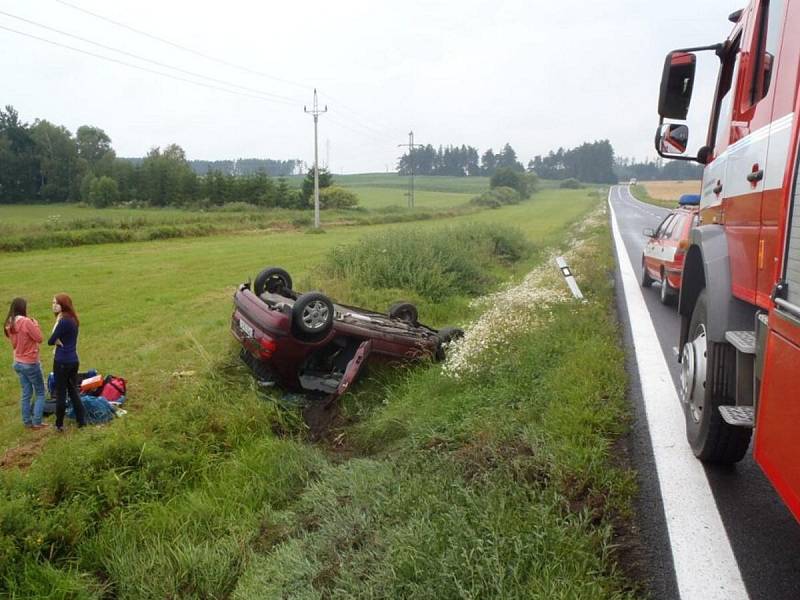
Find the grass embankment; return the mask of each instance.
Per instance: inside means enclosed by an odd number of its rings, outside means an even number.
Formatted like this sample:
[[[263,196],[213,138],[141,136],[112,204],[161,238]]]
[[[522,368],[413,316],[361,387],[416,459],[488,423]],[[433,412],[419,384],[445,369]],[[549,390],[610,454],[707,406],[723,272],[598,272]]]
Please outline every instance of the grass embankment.
[[[66,205],[0,206],[0,252],[18,252],[41,249],[128,242],[136,242],[230,234],[235,232],[305,230],[313,224],[312,212],[303,210],[245,208],[237,204],[215,211],[196,211],[168,209],[95,209]],[[373,225],[442,219],[479,212],[480,208],[465,203],[470,199],[461,194],[428,193],[436,197],[432,207],[420,207],[413,210],[390,204],[382,194],[378,194],[378,207],[373,209],[337,210],[323,211],[322,226],[328,228],[346,225]]]
[[[359,241],[363,232],[351,230],[320,236],[268,235],[270,258],[265,259],[263,235],[120,246],[116,258],[92,247],[12,256],[1,266],[0,287],[7,296],[11,269],[35,307],[43,306],[52,286],[73,291],[82,312],[82,352],[86,367],[91,359],[132,379],[131,414],[106,427],[50,439],[28,470],[5,469],[0,476],[0,590],[15,597],[380,597],[623,598],[631,595],[615,564],[612,532],[629,510],[633,478],[614,464],[611,447],[625,427],[624,376],[612,313],[611,260],[606,224],[596,222],[577,236],[585,241],[574,253],[571,263],[590,302],[581,305],[532,289],[561,289],[562,281],[546,267],[504,295],[470,304],[469,294],[542,263],[544,247],[565,243],[567,225],[598,203],[584,192],[557,192],[533,202],[477,215],[474,220],[492,225],[459,229],[387,227],[388,233],[358,243],[331,259],[331,246]],[[285,265],[301,282],[316,283],[327,291],[335,276],[343,300],[368,299],[376,309],[389,292],[417,297],[423,321],[439,324],[477,317],[493,306],[509,307],[486,341],[479,335],[486,322],[478,320],[443,374],[441,365],[430,364],[400,371],[377,370],[344,399],[343,418],[328,447],[307,444],[299,416],[258,398],[246,373],[238,365],[226,330],[233,282],[267,263]],[[478,273],[479,283],[443,299],[435,285],[408,291],[400,277],[365,286],[356,275],[377,254],[358,250],[383,244],[416,252],[393,254],[397,273],[414,266],[423,281],[438,282],[442,258],[466,278]],[[478,244],[466,250],[451,244],[431,253],[441,238],[468,235]],[[55,260],[87,265],[85,279],[61,270]],[[2,397],[12,397],[14,382],[3,372]],[[3,406],[4,422],[16,419],[16,401]],[[20,427],[5,426],[1,436],[7,446]],[[194,378],[172,378],[170,371],[197,369]],[[452,266],[457,254],[469,254],[470,260]],[[35,441],[35,434],[24,434],[21,445]],[[520,228],[522,235],[507,230],[509,222]]]
[[[676,207],[680,196],[684,194],[695,194],[700,193],[701,181],[642,181],[635,185],[631,186],[631,193],[639,200],[658,206],[671,209]]]
[[[233,203],[207,211],[172,208],[113,208],[99,209],[73,204],[27,205],[0,205],[0,253],[64,247],[222,235],[243,231],[269,231],[304,230],[312,225],[312,211],[254,207],[243,203]],[[322,226],[326,228],[357,225],[374,225],[432,220],[472,214],[485,209],[471,204],[470,200],[489,189],[489,177],[459,177],[423,176],[415,178],[415,209],[408,209],[408,178],[390,174],[336,175],[336,184],[357,193],[360,201],[359,208],[350,210],[325,210],[322,214]],[[298,175],[290,181],[299,186],[303,178]],[[540,188],[547,189],[550,182],[540,182]]]

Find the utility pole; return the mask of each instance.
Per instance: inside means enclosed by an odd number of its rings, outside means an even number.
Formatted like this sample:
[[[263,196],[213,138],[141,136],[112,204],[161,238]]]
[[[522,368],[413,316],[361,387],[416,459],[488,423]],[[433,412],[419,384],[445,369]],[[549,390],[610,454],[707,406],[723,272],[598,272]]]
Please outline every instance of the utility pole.
[[[319,179],[318,156],[318,115],[327,112],[327,104],[323,110],[318,109],[317,92],[315,87],[314,92],[313,109],[309,110],[304,105],[304,112],[313,116],[314,126],[314,228],[317,229],[320,227],[319,200]]]
[[[413,131],[409,131],[409,144],[398,144],[398,147],[409,147],[409,156],[410,178],[408,197],[409,197],[408,204],[408,208],[414,208],[415,203],[414,198],[414,168],[413,151],[415,146],[422,146],[422,144],[414,144],[414,135]]]

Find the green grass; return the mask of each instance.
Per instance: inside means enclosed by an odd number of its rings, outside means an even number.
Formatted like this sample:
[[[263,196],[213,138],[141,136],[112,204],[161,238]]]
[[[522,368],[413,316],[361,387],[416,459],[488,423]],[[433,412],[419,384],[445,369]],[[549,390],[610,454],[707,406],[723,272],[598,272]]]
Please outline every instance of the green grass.
[[[457,193],[476,195],[481,193],[489,188],[489,177],[480,176],[470,177],[432,176],[418,175],[415,178],[415,189],[422,191]],[[409,177],[397,175],[396,173],[368,173],[364,174],[343,175],[334,174],[335,185],[350,189],[359,193],[359,188],[386,188],[407,191],[409,184]],[[288,179],[292,185],[299,187],[305,176],[294,176]]]
[[[271,263],[291,271],[300,290],[320,287],[338,298],[385,310],[389,292],[366,287],[358,279],[329,279],[323,266],[334,247],[358,245],[365,235],[430,235],[447,239],[461,223],[486,228],[516,227],[534,249],[561,245],[573,237],[568,228],[601,201],[582,190],[546,192],[527,203],[449,220],[330,230],[325,236],[290,233],[252,234],[35,251],[4,256],[0,266],[0,297],[27,296],[33,313],[47,326],[46,308],[53,292],[71,292],[82,317],[80,350],[84,365],[126,376],[130,382],[129,414],[108,426],[50,438],[30,468],[0,470],[0,594],[12,597],[119,598],[211,597],[629,598],[629,585],[616,568],[612,530],[628,515],[632,486],[630,474],[613,465],[611,444],[625,430],[624,379],[608,277],[612,262],[605,226],[581,234],[592,239],[589,249],[572,265],[590,302],[558,306],[544,327],[516,335],[503,362],[461,381],[443,377],[435,364],[406,369],[375,369],[343,402],[342,451],[307,444],[298,414],[259,399],[247,374],[238,364],[228,328],[234,285]],[[0,372],[0,448],[26,447],[37,439],[18,424],[17,383],[9,368]],[[442,326],[474,317],[477,310],[462,293],[433,301],[417,294],[422,321]],[[496,278],[517,279],[543,258],[539,251],[514,262],[485,266]],[[192,370],[196,375],[177,377],[172,373]],[[7,343],[0,356],[11,363]]]

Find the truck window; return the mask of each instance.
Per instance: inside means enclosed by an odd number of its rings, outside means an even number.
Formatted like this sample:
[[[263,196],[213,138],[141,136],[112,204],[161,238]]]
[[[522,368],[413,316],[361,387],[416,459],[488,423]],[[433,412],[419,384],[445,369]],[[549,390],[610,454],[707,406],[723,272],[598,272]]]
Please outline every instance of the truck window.
[[[757,46],[755,50],[755,61],[751,91],[751,106],[755,104],[767,95],[774,66],[774,61],[777,54],[779,41],[783,23],[782,19],[784,4],[783,0],[763,0],[761,4]]]
[[[718,154],[729,144],[729,127],[732,115],[734,88],[733,83],[737,77],[740,59],[741,32],[731,43],[726,50],[721,63],[715,105],[715,114],[712,122],[713,128],[709,133],[709,145],[720,150],[714,153]],[[724,136],[718,140],[718,135]],[[723,143],[719,145],[718,141]]]

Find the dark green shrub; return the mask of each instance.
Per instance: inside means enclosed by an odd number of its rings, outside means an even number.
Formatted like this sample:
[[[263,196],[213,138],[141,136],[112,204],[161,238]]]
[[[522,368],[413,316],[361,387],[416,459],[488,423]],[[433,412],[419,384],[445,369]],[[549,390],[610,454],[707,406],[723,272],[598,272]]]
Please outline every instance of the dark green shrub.
[[[562,181],[559,185],[560,188],[565,189],[580,189],[584,187],[580,181],[575,178],[569,178]]]
[[[520,172],[507,168],[499,168],[490,179],[490,188],[508,187],[516,190],[523,199],[528,198],[532,190],[529,187],[529,182],[528,177],[524,172]]]
[[[320,189],[320,207],[323,209],[346,209],[355,207],[358,203],[358,198],[356,194],[348,190],[334,186]]]

